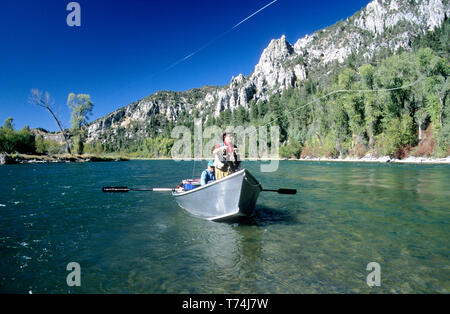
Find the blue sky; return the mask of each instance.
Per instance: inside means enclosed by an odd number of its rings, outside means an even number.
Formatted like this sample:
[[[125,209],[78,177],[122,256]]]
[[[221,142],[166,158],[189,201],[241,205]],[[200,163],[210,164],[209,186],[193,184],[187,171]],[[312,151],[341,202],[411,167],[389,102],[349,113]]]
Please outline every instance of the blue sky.
[[[15,129],[19,129],[26,125],[57,131],[57,125],[45,110],[27,103],[31,88],[48,91],[55,101],[55,107],[64,127],[70,127],[70,112],[66,105],[67,95],[72,92],[90,94],[94,105],[91,121],[159,90],[181,91],[206,85],[228,85],[232,76],[251,74],[264,48],[268,45],[271,39],[286,35],[287,40],[293,44],[300,38],[348,17],[368,4],[369,0],[327,1],[278,0],[233,29],[234,26],[273,0],[122,0],[79,0],[81,11],[81,27],[69,27],[66,22],[68,0],[2,0],[0,7],[0,123],[10,116],[14,118]],[[210,44],[182,62],[171,66],[201,48],[212,40]]]

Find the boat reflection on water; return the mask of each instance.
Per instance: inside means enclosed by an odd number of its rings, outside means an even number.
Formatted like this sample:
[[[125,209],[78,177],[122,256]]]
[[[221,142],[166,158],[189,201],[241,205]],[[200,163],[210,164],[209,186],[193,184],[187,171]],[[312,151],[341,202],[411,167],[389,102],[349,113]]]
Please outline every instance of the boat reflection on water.
[[[209,246],[202,246],[202,253],[200,258],[205,260],[208,269],[203,272],[199,289],[203,291],[222,291],[224,293],[254,293],[261,291],[258,287],[258,283],[261,278],[264,256],[263,245],[264,229],[254,226],[235,224],[215,224],[220,226],[218,229],[212,228],[207,239]],[[220,286],[216,285],[220,281]]]

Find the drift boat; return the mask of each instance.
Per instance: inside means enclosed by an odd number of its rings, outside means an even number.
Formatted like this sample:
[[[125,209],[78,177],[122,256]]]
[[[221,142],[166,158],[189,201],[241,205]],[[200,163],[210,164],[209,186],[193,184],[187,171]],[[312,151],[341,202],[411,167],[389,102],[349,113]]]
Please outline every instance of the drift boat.
[[[183,208],[194,216],[213,221],[226,220],[243,216],[252,216],[259,194],[262,190],[261,184],[252,176],[248,170],[243,169],[226,177],[202,186],[199,186],[187,191],[179,188],[173,190],[172,194],[179,206]]]
[[[296,189],[279,189],[275,190],[267,189],[263,189],[260,183],[252,176],[248,170],[243,169],[214,182],[201,186],[199,180],[183,180],[183,184],[175,188],[147,188],[143,189],[123,187],[103,187],[101,191],[114,193],[123,192],[136,191],[171,192],[179,206],[183,208],[193,216],[214,221],[219,221],[230,220],[240,217],[253,215],[258,196],[261,191],[276,192],[279,194],[296,194]]]

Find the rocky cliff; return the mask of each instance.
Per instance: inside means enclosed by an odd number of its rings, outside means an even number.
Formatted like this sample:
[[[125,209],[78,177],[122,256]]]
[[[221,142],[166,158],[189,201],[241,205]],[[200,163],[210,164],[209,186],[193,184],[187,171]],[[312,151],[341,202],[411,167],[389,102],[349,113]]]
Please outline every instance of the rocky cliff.
[[[253,73],[246,77],[240,74],[232,78],[229,86],[219,87],[204,87],[183,92],[160,91],[148,97],[121,108],[91,123],[88,127],[88,142],[94,140],[107,141],[112,140],[120,132],[124,132],[127,138],[146,136],[155,123],[162,120],[176,121],[182,112],[190,114],[195,110],[204,116],[218,115],[222,111],[229,108],[233,109],[242,106],[248,110],[251,99],[256,102],[267,99],[273,94],[294,86],[314,75],[326,76],[328,64],[343,64],[351,54],[356,54],[368,61],[382,50],[387,49],[394,52],[401,48],[408,50],[414,37],[441,25],[450,15],[449,0],[424,0],[414,1],[392,0],[374,0],[352,16],[331,26],[301,38],[293,45],[287,41],[284,35],[278,39],[273,39],[262,53]]]

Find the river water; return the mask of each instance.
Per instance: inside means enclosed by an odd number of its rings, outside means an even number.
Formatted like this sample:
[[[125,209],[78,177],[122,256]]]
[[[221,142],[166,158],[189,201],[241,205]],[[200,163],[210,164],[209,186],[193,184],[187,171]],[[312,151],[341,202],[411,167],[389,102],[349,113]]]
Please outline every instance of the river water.
[[[282,161],[275,172],[260,172],[260,162],[243,162],[242,166],[250,170],[265,188],[297,188],[298,195],[280,195],[266,191],[259,195],[255,218],[233,223],[215,223],[193,217],[177,206],[170,194],[153,192],[101,193],[101,187],[110,185],[136,187],[175,187],[183,177],[199,176],[206,162],[177,162],[168,160],[91,163],[9,165],[0,166],[0,293],[450,293],[450,165],[416,165]],[[380,286],[368,287],[367,277],[374,278],[366,267],[371,261],[379,264]],[[80,265],[80,286],[69,286],[66,279],[74,273],[66,268],[71,261]]]

